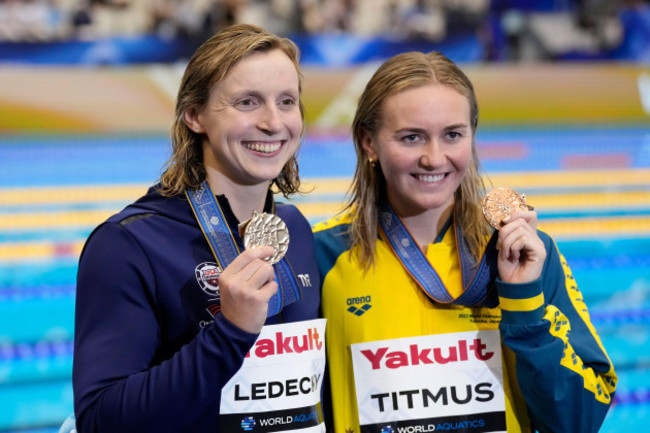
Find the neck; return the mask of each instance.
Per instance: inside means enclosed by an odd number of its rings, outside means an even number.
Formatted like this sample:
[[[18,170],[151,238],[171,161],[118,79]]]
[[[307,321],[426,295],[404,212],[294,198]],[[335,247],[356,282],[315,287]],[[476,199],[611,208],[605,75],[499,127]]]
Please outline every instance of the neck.
[[[228,199],[231,209],[238,220],[241,222],[245,221],[252,217],[254,211],[260,213],[263,211],[270,182],[265,182],[260,184],[250,185],[245,185],[233,183],[230,179],[216,171],[208,169],[208,173],[207,180],[214,194],[219,195],[225,195]]]
[[[431,209],[416,215],[400,216],[402,221],[413,237],[422,251],[426,252],[429,244],[433,243],[440,231],[444,226],[453,211],[453,204],[441,209]]]

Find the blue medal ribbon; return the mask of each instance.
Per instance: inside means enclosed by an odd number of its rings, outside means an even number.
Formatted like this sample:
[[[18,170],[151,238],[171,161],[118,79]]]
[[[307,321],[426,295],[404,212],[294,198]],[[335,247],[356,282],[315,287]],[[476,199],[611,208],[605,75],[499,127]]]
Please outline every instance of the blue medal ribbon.
[[[440,303],[447,303],[466,306],[472,306],[486,303],[490,294],[494,293],[494,281],[497,275],[496,250],[494,246],[496,242],[497,236],[493,234],[479,262],[475,263],[472,257],[468,246],[459,226],[453,220],[457,249],[460,261],[460,266],[464,291],[459,297],[454,298],[450,295],[436,271],[411,235],[406,227],[387,201],[383,201],[380,207],[379,214],[379,223],[381,231],[391,247],[398,260],[424,292],[433,300]]]
[[[224,214],[207,181],[204,181],[198,189],[185,191],[199,225],[206,238],[217,263],[222,270],[226,268],[240,253],[238,245],[239,234],[231,231]],[[278,291],[270,299],[268,308],[267,317],[277,315],[285,307],[301,299],[302,295],[297,279],[288,261],[285,256],[273,266],[279,287]]]

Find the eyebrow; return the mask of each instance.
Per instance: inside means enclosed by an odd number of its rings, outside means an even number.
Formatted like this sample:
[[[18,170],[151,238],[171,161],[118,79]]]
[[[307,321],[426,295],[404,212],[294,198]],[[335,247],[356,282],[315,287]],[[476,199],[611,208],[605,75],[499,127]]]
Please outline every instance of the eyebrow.
[[[416,133],[425,134],[427,133],[426,129],[414,127],[405,127],[395,131],[395,134],[400,134],[407,133],[411,134]]]
[[[249,88],[245,88],[231,93],[230,97],[235,99],[247,96],[254,97],[258,98],[262,96],[261,92]]]
[[[248,96],[264,100],[265,96],[265,92],[255,89],[242,89],[244,90],[235,91],[230,97],[230,99],[235,99],[240,98],[244,96]],[[300,98],[300,92],[290,89],[286,89],[277,93],[281,96],[289,96],[298,99]]]
[[[468,125],[464,123],[460,123],[458,124],[453,124],[446,127],[443,129],[446,131],[452,130],[465,128],[469,128],[469,125]]]
[[[406,127],[402,128],[394,132],[397,134],[406,133],[415,133],[426,134],[428,133],[426,129],[417,127]],[[469,128],[469,125],[462,123],[457,123],[459,124],[454,124],[447,126],[442,130],[449,131],[458,129]]]

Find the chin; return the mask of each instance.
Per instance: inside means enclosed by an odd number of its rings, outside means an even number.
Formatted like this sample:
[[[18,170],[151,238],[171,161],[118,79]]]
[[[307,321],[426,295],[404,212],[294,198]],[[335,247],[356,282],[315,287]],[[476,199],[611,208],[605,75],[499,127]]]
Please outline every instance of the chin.
[[[261,170],[256,172],[257,173],[252,173],[252,178],[259,180],[259,183],[265,182],[269,182],[273,180],[279,176],[281,172],[281,168],[280,170],[274,171]]]

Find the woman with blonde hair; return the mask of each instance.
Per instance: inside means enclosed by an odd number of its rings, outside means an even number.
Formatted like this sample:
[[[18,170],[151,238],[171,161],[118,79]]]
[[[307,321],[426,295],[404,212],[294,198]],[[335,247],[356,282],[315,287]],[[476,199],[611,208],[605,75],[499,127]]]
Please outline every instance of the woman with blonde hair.
[[[502,431],[597,432],[612,401],[616,380],[614,369],[594,329],[570,269],[551,238],[537,229],[537,214],[517,192],[502,188],[484,204],[495,231],[483,216],[482,202],[485,192],[474,141],[479,118],[477,101],[471,81],[454,63],[440,53],[409,52],[395,56],[379,67],[360,96],[352,130],[358,160],[348,204],[343,213],[314,227],[322,288],[322,311],[328,322],[327,341],[334,428],[336,432],[461,431],[484,432]]]
[[[304,130],[298,48],[290,41],[252,25],[235,25],[219,32],[199,47],[189,62],[180,86],[172,130],[173,153],[161,178],[143,197],[106,221],[91,234],[81,255],[78,274],[73,379],[77,428],[83,432],[226,432],[257,429],[279,431],[280,420],[296,419],[306,431],[323,431],[320,388],[324,369],[323,321],[316,319],[319,307],[319,276],[315,263],[312,232],[304,216],[293,206],[275,202],[272,185],[286,196],[299,190],[300,183],[295,156]]]

